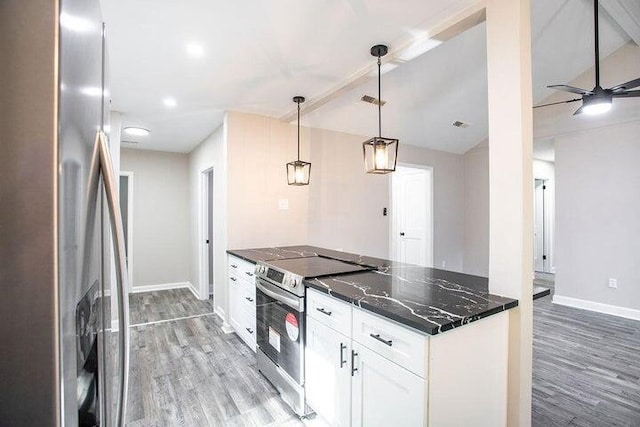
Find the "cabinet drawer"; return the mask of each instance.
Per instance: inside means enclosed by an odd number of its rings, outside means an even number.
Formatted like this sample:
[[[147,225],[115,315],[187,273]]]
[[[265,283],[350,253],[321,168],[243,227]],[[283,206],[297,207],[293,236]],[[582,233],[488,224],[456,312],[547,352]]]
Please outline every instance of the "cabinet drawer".
[[[428,337],[361,309],[353,307],[353,340],[363,345],[389,360],[423,378],[427,376],[426,362],[428,355]]]
[[[228,270],[230,274],[235,273],[237,277],[247,279],[253,282],[255,273],[255,264],[246,261],[234,256],[230,255],[228,257]]]
[[[255,352],[256,350],[256,321],[255,312],[252,314],[245,312],[241,320],[240,329],[236,331],[246,344]]]
[[[307,315],[313,318],[339,332],[347,336],[351,336],[352,321],[351,316],[352,306],[347,303],[313,289],[307,289]]]

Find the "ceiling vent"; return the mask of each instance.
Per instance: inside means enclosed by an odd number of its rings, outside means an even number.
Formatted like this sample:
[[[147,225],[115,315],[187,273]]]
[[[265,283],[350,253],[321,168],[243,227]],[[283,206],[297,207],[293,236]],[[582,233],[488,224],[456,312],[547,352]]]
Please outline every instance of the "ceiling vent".
[[[361,97],[361,101],[369,103],[377,106],[379,103],[378,99],[374,97],[368,95],[364,95]],[[381,106],[384,106],[386,103],[386,101],[382,100],[381,102]]]
[[[128,140],[123,140],[120,142],[127,144],[136,144],[140,143],[138,141]]]
[[[465,128],[469,127],[469,124],[461,121],[456,120],[456,121],[451,124],[455,127],[461,128]]]

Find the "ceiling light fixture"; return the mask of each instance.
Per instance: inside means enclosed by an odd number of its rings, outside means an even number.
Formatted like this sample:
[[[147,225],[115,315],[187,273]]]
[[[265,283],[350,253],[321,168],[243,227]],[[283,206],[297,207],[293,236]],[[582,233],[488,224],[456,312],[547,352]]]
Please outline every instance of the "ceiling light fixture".
[[[203,56],[204,52],[204,48],[200,44],[191,42],[193,43],[188,43],[186,47],[187,53],[192,57],[199,57]]]
[[[139,127],[124,127],[124,132],[130,135],[137,136],[145,136],[149,135],[150,131],[147,129]]]
[[[309,185],[311,163],[300,160],[300,104],[306,101],[303,96],[295,96],[293,100],[297,105],[297,151],[298,153],[297,160],[290,162],[286,164],[288,184],[298,186]]]
[[[374,174],[385,174],[395,171],[399,141],[398,139],[382,137],[381,130],[381,109],[382,105],[378,101],[378,136],[370,139],[363,143],[363,152],[366,172]],[[377,57],[378,75],[378,99],[381,100],[381,57],[387,54],[388,50],[387,46],[383,45],[376,45],[371,48],[371,55]]]
[[[176,106],[177,104],[176,100],[174,98],[168,97],[164,99],[163,102],[166,107],[172,108]]]

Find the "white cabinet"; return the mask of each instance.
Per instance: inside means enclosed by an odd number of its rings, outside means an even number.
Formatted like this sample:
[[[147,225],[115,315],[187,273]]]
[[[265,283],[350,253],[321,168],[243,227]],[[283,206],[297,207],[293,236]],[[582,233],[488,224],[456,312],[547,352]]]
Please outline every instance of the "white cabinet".
[[[361,427],[390,426],[416,426],[453,427],[470,425],[486,427],[506,426],[508,331],[508,312],[500,313],[441,334],[429,336],[315,290],[307,289],[306,387],[308,404],[328,425]],[[342,348],[349,350],[345,359]]]
[[[229,312],[229,322],[240,338],[255,352],[256,350],[256,315],[254,265],[235,256],[228,255],[228,283],[230,307]]]
[[[351,338],[333,330],[312,317],[307,317],[306,368],[305,387],[307,402],[325,422],[333,426],[349,426],[351,413],[351,366],[350,362],[351,348]]]
[[[425,380],[370,350],[354,341],[353,346],[354,370],[352,382],[352,425],[372,427],[401,426],[407,427],[425,425],[426,417],[425,407],[426,401],[425,397],[426,393]]]

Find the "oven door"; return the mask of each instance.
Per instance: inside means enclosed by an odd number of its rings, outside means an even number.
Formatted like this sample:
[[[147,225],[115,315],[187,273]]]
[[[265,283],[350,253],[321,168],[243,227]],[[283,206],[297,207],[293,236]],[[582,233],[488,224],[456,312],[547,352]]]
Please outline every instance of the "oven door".
[[[304,362],[304,340],[305,332],[304,299],[284,290],[259,277],[256,282],[256,301],[257,345],[273,362],[283,370],[296,382],[301,385],[303,384]]]

